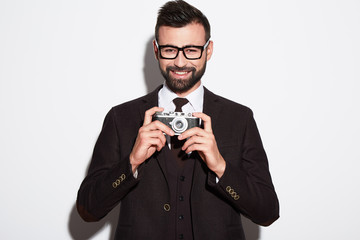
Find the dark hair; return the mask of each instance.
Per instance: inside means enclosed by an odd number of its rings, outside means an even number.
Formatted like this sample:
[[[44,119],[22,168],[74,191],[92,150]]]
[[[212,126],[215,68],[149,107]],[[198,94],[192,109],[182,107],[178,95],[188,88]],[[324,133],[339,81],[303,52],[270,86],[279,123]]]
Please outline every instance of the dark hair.
[[[155,29],[155,37],[158,42],[159,35],[159,28],[162,26],[167,26],[171,27],[180,28],[192,23],[199,23],[204,26],[205,32],[205,42],[210,38],[210,24],[208,20],[204,14],[199,10],[193,6],[182,0],[173,0],[175,1],[170,1],[161,7],[158,13],[157,21]]]

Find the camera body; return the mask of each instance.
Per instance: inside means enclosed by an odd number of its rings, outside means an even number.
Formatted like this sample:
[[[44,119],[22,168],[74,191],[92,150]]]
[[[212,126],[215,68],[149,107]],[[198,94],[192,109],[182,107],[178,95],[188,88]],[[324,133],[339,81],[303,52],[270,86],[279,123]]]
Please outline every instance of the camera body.
[[[192,113],[176,112],[170,112],[166,113],[162,112],[156,112],[153,117],[153,121],[158,120],[168,126],[174,131],[175,135],[180,135],[180,134],[188,129],[195,127],[199,127],[200,125],[200,119],[192,116]]]

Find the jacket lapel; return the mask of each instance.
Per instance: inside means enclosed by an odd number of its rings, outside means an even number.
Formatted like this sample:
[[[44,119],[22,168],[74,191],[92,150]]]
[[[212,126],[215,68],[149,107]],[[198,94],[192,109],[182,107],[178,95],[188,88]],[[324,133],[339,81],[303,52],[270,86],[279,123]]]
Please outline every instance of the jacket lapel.
[[[142,123],[144,121],[145,113],[147,110],[155,106],[158,106],[158,93],[159,91],[162,87],[162,85],[158,86],[154,91],[143,97],[142,102],[143,100],[143,102],[139,108],[139,112],[141,119]],[[164,175],[166,180],[167,180],[166,166],[166,161],[168,157],[167,157],[170,150],[166,144],[164,148],[159,152],[157,152],[152,156],[157,160]]]
[[[139,112],[142,122],[143,122],[145,114],[146,111],[151,108],[155,106],[158,106],[158,93],[161,88],[162,88],[162,85],[158,87],[152,92],[142,98],[142,103],[139,107]]]
[[[210,91],[206,88],[204,88],[204,95],[203,112],[207,115],[211,117],[212,126],[213,130],[216,125],[216,122],[222,108],[221,107],[219,96],[216,95]]]
[[[212,126],[213,130],[216,125],[217,120],[221,112],[222,106],[221,108],[220,98],[216,95],[204,87],[204,93],[203,112],[207,115],[211,117]],[[192,192],[197,195],[196,191],[201,191],[202,188],[203,190],[203,184],[206,180],[208,169],[206,165],[201,158],[197,153],[193,154],[193,156],[198,159],[195,161],[192,188]],[[195,188],[197,187],[195,186],[199,187],[201,188]]]

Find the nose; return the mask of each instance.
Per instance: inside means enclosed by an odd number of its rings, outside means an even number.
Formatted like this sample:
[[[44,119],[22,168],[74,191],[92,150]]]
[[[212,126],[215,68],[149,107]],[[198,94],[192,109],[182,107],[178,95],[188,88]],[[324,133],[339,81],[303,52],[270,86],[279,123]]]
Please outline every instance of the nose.
[[[183,51],[179,51],[178,55],[175,59],[174,61],[174,65],[178,67],[183,67],[187,64],[187,60],[184,55]]]

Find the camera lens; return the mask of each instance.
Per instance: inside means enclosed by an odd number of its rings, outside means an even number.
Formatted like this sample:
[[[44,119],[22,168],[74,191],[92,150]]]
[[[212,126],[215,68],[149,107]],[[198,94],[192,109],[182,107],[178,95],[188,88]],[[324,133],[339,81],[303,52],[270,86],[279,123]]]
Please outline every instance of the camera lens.
[[[188,123],[186,119],[182,117],[178,117],[174,118],[171,124],[173,129],[176,133],[180,133],[185,131],[187,129],[188,125]]]
[[[175,124],[176,128],[178,129],[182,129],[184,124],[183,123],[182,121],[177,121]]]

